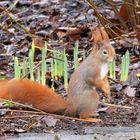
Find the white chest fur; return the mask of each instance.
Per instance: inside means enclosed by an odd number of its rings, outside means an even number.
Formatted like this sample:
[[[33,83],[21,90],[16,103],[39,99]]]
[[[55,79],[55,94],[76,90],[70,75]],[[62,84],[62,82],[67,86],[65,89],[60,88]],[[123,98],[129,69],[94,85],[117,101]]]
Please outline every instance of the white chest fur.
[[[101,79],[102,79],[107,75],[108,71],[108,64],[104,63],[101,65],[101,73],[100,71]]]

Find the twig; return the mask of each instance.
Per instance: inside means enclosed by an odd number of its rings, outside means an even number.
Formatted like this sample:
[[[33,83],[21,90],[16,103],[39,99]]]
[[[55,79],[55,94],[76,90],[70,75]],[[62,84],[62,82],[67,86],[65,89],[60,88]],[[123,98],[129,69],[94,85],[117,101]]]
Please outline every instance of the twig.
[[[113,82],[118,84],[123,85],[122,82],[119,81],[112,78],[108,76],[106,76],[110,79],[109,80],[113,81]]]
[[[128,109],[132,109],[132,107],[127,106],[117,105],[108,103],[104,103],[102,102],[100,103],[108,106],[110,106],[115,107]]]
[[[19,1],[20,0],[15,0],[15,1],[8,9],[12,10],[15,6],[16,8],[16,6]]]
[[[28,118],[31,117],[29,118],[41,116],[39,115],[30,115],[22,116],[24,115],[20,116],[13,116],[1,117],[1,119],[10,119],[23,118]]]
[[[32,111],[20,110],[8,109],[0,109],[0,111],[13,112],[28,113],[42,115],[44,115],[44,113],[36,111]],[[45,111],[45,113],[46,113],[46,112]]]
[[[12,101],[6,99],[0,98],[0,100],[8,102],[21,106],[34,110],[40,112],[44,114],[45,114],[47,113],[43,111],[36,108],[32,107],[31,106],[20,103]]]

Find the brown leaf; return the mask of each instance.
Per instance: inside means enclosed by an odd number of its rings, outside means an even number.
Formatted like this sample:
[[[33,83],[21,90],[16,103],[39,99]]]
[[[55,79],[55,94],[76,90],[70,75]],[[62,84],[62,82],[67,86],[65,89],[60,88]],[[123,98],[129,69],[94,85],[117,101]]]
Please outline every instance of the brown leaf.
[[[129,15],[127,10],[127,6],[126,5],[122,5],[119,12],[120,17],[125,21],[128,21],[129,19]],[[125,2],[128,2],[130,0],[125,0]]]
[[[79,26],[81,27],[70,28],[68,29],[66,35],[69,37],[74,41],[79,40],[81,36],[81,34],[88,28],[85,26]]]
[[[43,40],[38,38],[34,38],[33,40],[35,48],[37,48],[41,50],[42,50],[42,49],[44,46],[44,41]]]
[[[41,119],[44,123],[48,124],[46,125],[50,127],[51,126],[55,126],[58,120],[58,119],[53,118],[55,117],[50,116],[46,116]]]

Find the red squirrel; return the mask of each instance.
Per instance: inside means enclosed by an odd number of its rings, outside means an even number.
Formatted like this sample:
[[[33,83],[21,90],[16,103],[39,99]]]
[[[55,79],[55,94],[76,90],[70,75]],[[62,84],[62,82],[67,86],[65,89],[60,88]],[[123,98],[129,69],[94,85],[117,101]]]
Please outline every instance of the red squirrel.
[[[86,59],[86,60],[82,62],[72,75],[70,81],[69,80],[68,92],[66,112],[66,114],[75,116],[79,116],[81,118],[88,118],[94,116],[96,116],[96,112],[95,112],[98,106],[99,102],[99,96],[96,90],[96,88],[103,90],[109,101],[111,96],[109,83],[107,77],[108,72],[109,68],[109,63],[113,61],[115,57],[115,52],[114,48],[110,45],[109,38],[103,27],[99,28],[95,28],[92,33],[92,37],[91,40],[94,41],[95,46],[90,54]]]
[[[0,81],[0,98],[2,98],[15,101],[20,103],[32,105],[34,107],[46,112],[51,113],[61,113],[61,112],[71,116],[78,116],[81,118],[88,118],[94,116],[94,115],[99,103],[99,96],[96,90],[96,88],[102,89],[107,97],[110,98],[110,88],[108,82],[107,76],[109,63],[113,60],[115,56],[115,52],[114,48],[110,45],[108,38],[106,35],[105,31],[101,28],[102,29],[98,32],[102,32],[102,35],[96,40],[95,41],[95,46],[92,51],[90,55],[86,58],[72,75],[68,86],[68,94],[67,101],[66,101],[49,88],[39,84],[30,80],[8,80]],[[101,38],[101,36],[105,36],[105,38]]]

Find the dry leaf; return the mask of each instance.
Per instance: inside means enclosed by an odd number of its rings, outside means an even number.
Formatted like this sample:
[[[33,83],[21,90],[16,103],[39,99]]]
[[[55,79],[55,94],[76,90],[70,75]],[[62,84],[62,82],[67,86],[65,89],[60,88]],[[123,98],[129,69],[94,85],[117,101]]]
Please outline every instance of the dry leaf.
[[[55,126],[57,121],[59,120],[57,119],[55,119],[55,118],[51,116],[47,116],[46,118],[46,116],[41,119],[41,120],[49,126],[49,127],[54,126]]]
[[[122,91],[128,96],[131,97],[135,97],[136,89],[129,86],[127,87]]]
[[[129,20],[129,16],[126,5],[122,5],[119,12],[120,17],[125,21],[128,21]],[[128,0],[124,0],[126,1]]]
[[[37,48],[41,50],[42,50],[42,49],[44,46],[44,41],[38,38],[35,38],[33,39],[35,48]]]

